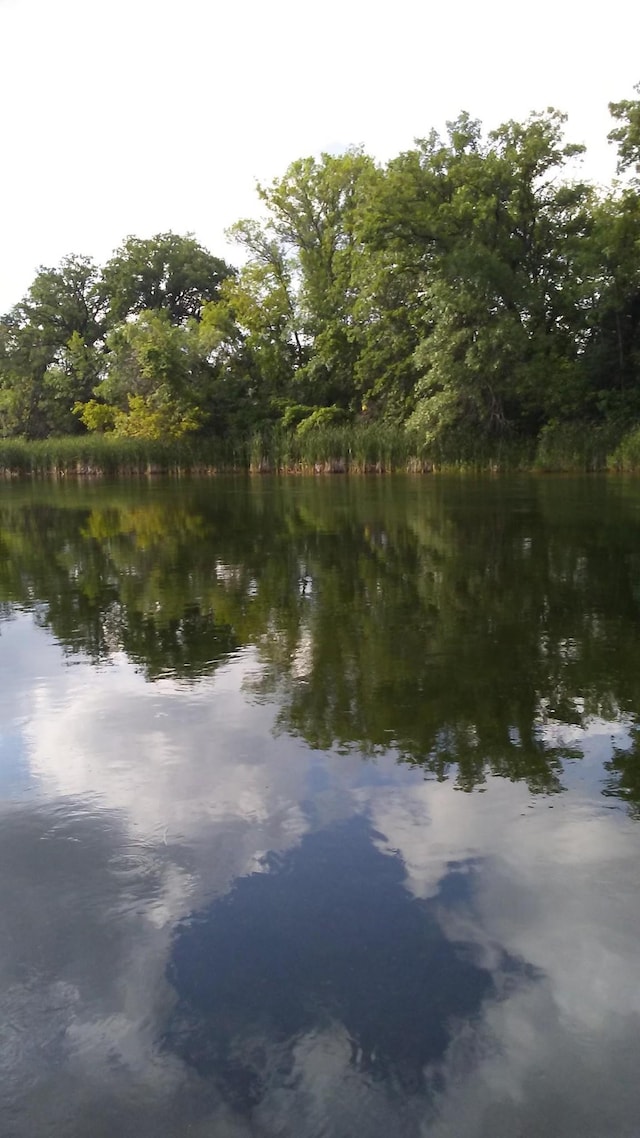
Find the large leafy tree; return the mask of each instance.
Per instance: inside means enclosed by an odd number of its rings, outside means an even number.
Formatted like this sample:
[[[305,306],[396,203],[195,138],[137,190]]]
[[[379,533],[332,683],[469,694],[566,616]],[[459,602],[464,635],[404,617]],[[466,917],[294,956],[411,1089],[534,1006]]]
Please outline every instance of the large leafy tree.
[[[101,403],[94,400],[76,403],[75,412],[89,428],[112,427],[118,434],[151,437],[177,437],[198,427],[201,421],[198,396],[202,370],[206,365],[199,348],[195,320],[184,326],[172,324],[167,312],[162,310],[142,312],[136,321],[124,322],[110,331],[107,337],[107,353],[104,377],[94,390]]]
[[[548,409],[556,404],[558,387],[572,388],[576,368],[574,323],[579,320],[579,304],[569,288],[576,244],[588,230],[589,187],[557,182],[558,171],[581,150],[563,142],[564,116],[551,110],[524,123],[508,122],[485,138],[480,124],[465,113],[449,125],[446,140],[433,133],[390,164],[372,202],[366,222],[373,246],[394,251],[398,260],[419,270],[422,286],[414,290],[422,310],[423,338],[414,357],[421,374],[416,390],[417,404],[413,422],[433,440],[451,433],[502,435],[519,426],[535,431]]]
[[[241,332],[244,369],[250,377],[253,395],[266,416],[290,397],[297,374],[309,359],[310,343],[305,331],[298,295],[298,269],[295,253],[283,239],[274,233],[269,225],[261,225],[254,221],[245,220],[235,224],[229,235],[243,247],[247,260],[236,276],[225,281],[221,290],[227,318]],[[207,314],[211,320],[211,308]]]
[[[640,177],[640,98],[609,103],[609,111],[618,124],[609,134],[609,140],[617,144],[618,150],[618,173],[631,169]],[[635,90],[640,97],[640,84],[636,84]]]
[[[283,176],[258,191],[268,216],[263,226],[245,222],[236,227],[235,234],[250,256],[234,291],[234,302],[240,323],[246,325],[256,352],[268,361],[270,373],[291,384],[291,399],[309,408],[334,405],[337,409],[353,410],[359,402],[354,370],[359,352],[359,333],[356,310],[360,261],[367,253],[358,233],[358,218],[369,181],[374,175],[374,162],[357,149],[338,156],[325,154],[319,159],[309,157],[292,163]]]
[[[623,424],[640,413],[640,201],[634,189],[625,188],[620,192],[609,193],[593,204],[591,240],[583,244],[580,267],[582,280],[589,283],[589,299],[585,311],[585,329],[583,353],[583,365],[586,378],[589,406],[602,417]]]
[[[24,434],[30,437],[77,430],[78,424],[71,414],[72,401],[89,395],[99,373],[105,306],[101,293],[99,269],[89,257],[71,256],[63,259],[58,268],[41,268],[24,299],[0,320],[0,430],[6,434]]]
[[[181,236],[167,232],[148,239],[128,238],[104,267],[98,290],[105,305],[107,331],[102,373],[92,392],[97,398],[76,401],[75,413],[89,429],[115,429],[117,433],[152,437],[177,436],[211,422],[214,411],[212,385],[219,370],[212,347],[212,318],[203,321],[204,312],[220,303],[220,285],[234,274],[229,266],[202,247],[191,235]]]
[[[229,265],[209,252],[191,235],[182,236],[165,232],[146,239],[129,236],[107,263],[102,273],[101,292],[108,307],[108,322],[113,325],[128,317],[146,311],[163,309],[175,325],[200,317],[205,303],[218,299],[220,284],[234,272]]]
[[[640,195],[640,98],[608,104],[616,125],[607,136],[618,148],[618,173],[631,175],[630,179],[615,186],[596,203],[593,212],[593,239],[583,250],[588,272],[593,280],[593,301],[590,307],[585,355],[591,390],[601,413],[626,425],[631,417],[636,418],[640,412]],[[640,84],[635,90],[640,96]]]

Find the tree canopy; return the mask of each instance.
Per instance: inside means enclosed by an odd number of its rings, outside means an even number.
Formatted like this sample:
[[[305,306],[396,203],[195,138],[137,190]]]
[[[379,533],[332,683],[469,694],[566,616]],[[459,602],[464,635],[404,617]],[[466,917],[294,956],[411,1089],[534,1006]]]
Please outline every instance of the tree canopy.
[[[595,424],[640,422],[640,97],[610,104],[620,180],[603,189],[579,177],[580,147],[565,140],[566,117],[553,108],[487,131],[466,111],[449,123],[443,136],[432,130],[409,150],[380,165],[359,148],[295,160],[280,178],[257,188],[263,217],[238,221],[229,233],[243,252],[238,270],[204,248],[193,235],[161,233],[149,238],[128,237],[102,268],[86,257],[68,256],[55,268],[41,268],[27,294],[0,322],[0,435],[33,438],[95,430],[164,438],[187,433],[248,436],[254,430],[279,425],[286,430],[307,431],[319,423],[376,421],[407,425],[429,444],[455,446],[464,438],[531,439],[553,424],[576,421]]]

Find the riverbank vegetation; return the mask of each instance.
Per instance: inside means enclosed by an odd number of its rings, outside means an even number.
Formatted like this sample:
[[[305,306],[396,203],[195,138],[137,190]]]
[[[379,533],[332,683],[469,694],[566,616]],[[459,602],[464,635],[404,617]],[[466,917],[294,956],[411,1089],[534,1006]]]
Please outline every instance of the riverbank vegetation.
[[[259,474],[416,473],[455,471],[495,472],[522,470],[557,471],[632,471],[640,468],[640,429],[629,431],[616,446],[607,427],[572,425],[544,430],[538,440],[469,438],[449,447],[426,442],[419,432],[400,426],[371,424],[317,429],[304,435],[271,427],[244,440],[211,437],[168,439],[91,434],[33,440],[0,438],[0,477],[127,476],[209,474],[239,472]]]
[[[239,221],[231,230],[242,251],[238,269],[210,253],[194,237],[163,233],[147,239],[128,237],[103,267],[78,254],[39,271],[25,298],[0,320],[0,469],[14,473],[128,472],[150,470],[426,470],[446,467],[637,468],[640,461],[640,98],[610,104],[620,179],[608,188],[595,187],[579,177],[581,147],[565,141],[565,117],[554,109],[486,131],[465,112],[448,125],[445,138],[433,132],[382,166],[361,150],[298,160],[270,185],[258,188],[263,219]]]

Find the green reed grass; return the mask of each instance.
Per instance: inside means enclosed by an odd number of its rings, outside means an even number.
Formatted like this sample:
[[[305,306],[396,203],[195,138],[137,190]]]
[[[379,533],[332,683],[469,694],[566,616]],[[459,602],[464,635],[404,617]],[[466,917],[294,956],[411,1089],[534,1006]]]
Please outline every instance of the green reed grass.
[[[562,424],[546,427],[537,440],[516,438],[489,441],[470,437],[452,437],[445,443],[427,445],[419,435],[400,426],[374,423],[320,426],[306,432],[287,431],[278,426],[262,430],[249,438],[160,440],[124,439],[106,435],[89,435],[41,440],[0,439],[0,474],[5,476],[58,477],[72,476],[137,477],[159,473],[174,475],[239,471],[285,473],[373,473],[445,471],[501,471],[532,470],[547,471],[640,470],[640,427],[626,431],[583,424]]]
[[[620,449],[622,430],[619,424],[595,424],[587,422],[566,423],[548,424],[540,433],[534,461],[534,468],[542,471],[565,472],[590,472],[603,471],[617,468],[612,456]]]
[[[200,440],[160,440],[120,439],[98,435],[83,436],[34,440],[11,439],[0,440],[0,472],[6,476],[60,477],[67,476],[138,476],[154,473],[185,473],[200,470],[220,470],[240,468],[247,463],[243,450],[224,441]]]
[[[610,468],[623,472],[640,472],[640,426],[635,426],[624,434],[608,456],[608,464]]]

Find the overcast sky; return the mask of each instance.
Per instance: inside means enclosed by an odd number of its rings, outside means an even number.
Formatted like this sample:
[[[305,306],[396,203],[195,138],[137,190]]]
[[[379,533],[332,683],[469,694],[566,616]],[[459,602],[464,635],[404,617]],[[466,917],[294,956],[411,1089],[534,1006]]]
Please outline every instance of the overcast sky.
[[[67,252],[87,253],[104,260],[126,234],[147,236],[160,231],[193,232],[208,248],[233,260],[235,252],[224,244],[224,229],[236,219],[256,213],[255,182],[278,176],[294,158],[361,142],[378,159],[388,158],[465,108],[489,127],[551,104],[569,112],[569,135],[590,147],[585,166],[588,176],[608,180],[616,162],[605,137],[609,128],[608,101],[633,96],[633,84],[640,79],[640,6],[629,0],[612,0],[593,9],[577,0],[517,4],[501,0],[442,2],[351,0],[193,0],[180,4],[153,0],[0,0],[0,91],[4,135],[0,222],[0,312],[21,298],[39,264],[56,264]]]

